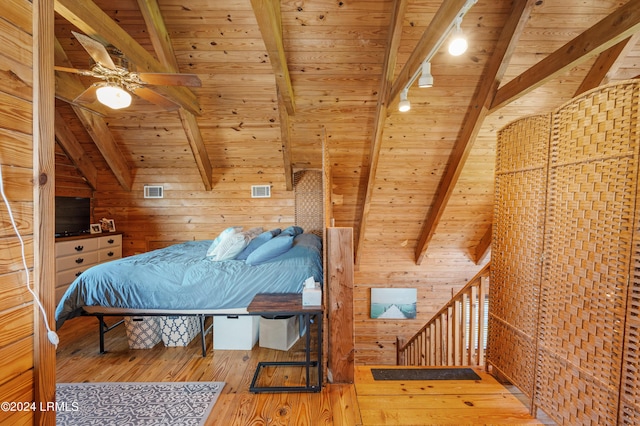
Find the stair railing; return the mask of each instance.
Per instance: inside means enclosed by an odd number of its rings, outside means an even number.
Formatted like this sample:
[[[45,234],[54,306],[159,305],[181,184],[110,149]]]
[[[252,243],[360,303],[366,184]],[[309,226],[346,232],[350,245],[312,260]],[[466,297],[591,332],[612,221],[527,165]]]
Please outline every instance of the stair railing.
[[[488,313],[488,301],[490,266],[490,262],[473,278],[435,315],[413,336],[404,343],[398,336],[396,340],[397,356],[397,365],[416,366],[484,366]]]

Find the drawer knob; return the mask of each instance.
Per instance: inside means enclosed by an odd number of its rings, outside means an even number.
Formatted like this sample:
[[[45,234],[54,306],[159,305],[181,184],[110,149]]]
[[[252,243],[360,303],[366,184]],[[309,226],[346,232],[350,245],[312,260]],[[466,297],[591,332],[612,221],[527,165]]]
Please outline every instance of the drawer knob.
[[[78,277],[82,274],[82,271],[80,271],[76,273],[75,276]]]
[[[78,264],[79,264],[83,263],[84,259],[82,258],[78,258],[74,261]]]
[[[110,239],[107,241],[109,244],[113,244],[115,241],[112,239]]]
[[[85,248],[81,245],[77,246],[75,248],[76,251],[81,251]]]
[[[114,256],[114,252],[109,252],[106,254],[110,257]]]

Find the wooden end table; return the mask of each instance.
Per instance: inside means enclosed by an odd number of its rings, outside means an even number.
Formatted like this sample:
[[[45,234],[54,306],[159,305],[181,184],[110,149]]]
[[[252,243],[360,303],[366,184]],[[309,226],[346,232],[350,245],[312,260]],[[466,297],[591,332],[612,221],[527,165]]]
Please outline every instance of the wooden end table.
[[[303,317],[305,328],[305,361],[297,361],[259,362],[250,386],[250,391],[255,393],[268,392],[320,392],[322,385],[322,333],[323,311],[322,306],[302,306],[302,293],[262,293],[255,296],[247,309],[249,315],[277,316],[286,316],[299,315]],[[306,381],[304,386],[257,386],[256,382],[261,370],[264,366],[297,366],[304,367],[306,371]],[[310,330],[312,323],[312,317],[314,317],[318,332],[317,353],[317,359],[311,360],[311,339]],[[316,383],[310,383],[310,373],[312,367],[317,367],[318,378]]]

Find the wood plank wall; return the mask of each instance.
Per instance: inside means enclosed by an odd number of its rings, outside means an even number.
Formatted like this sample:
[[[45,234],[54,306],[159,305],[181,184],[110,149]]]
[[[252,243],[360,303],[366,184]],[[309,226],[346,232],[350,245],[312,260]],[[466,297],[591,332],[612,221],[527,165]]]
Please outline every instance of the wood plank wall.
[[[480,265],[476,265],[471,258],[458,250],[454,250],[436,240],[430,250],[432,257],[427,257],[420,266],[415,264],[413,252],[415,245],[410,242],[400,250],[389,250],[383,245],[376,247],[375,243],[364,249],[362,260],[356,267],[354,278],[354,303],[356,351],[356,365],[396,364],[396,336],[407,339],[417,332],[434,315],[486,264],[486,260]],[[372,288],[417,288],[417,315],[415,319],[371,319],[370,314],[370,296]],[[454,278],[453,272],[457,271],[466,273],[466,277],[461,280]]]
[[[33,199],[32,178],[33,174],[32,131],[33,116],[32,112],[33,68],[32,4],[26,0],[3,0],[0,15],[0,123],[0,161],[5,192],[10,204],[18,228],[26,244],[27,261],[28,267],[33,268],[33,240],[34,236],[33,217]],[[31,295],[27,292],[19,242],[11,226],[7,209],[3,204],[0,208],[0,282],[0,401],[34,401],[34,307]],[[30,411],[0,411],[0,424],[27,424],[33,421],[34,413]]]
[[[131,192],[122,190],[110,173],[99,172],[98,187],[94,194],[93,213],[94,222],[104,217],[114,219],[117,231],[123,231],[123,257],[184,241],[215,238],[219,232],[230,226],[242,226],[246,229],[259,226],[269,229],[293,225],[295,220],[295,192],[286,190],[284,175],[281,169],[249,168],[214,169],[214,188],[210,191],[205,191],[198,170],[194,167],[190,169],[161,169],[137,168]],[[164,199],[143,199],[144,184],[164,186]],[[251,198],[251,185],[260,185],[271,184],[271,198]]]

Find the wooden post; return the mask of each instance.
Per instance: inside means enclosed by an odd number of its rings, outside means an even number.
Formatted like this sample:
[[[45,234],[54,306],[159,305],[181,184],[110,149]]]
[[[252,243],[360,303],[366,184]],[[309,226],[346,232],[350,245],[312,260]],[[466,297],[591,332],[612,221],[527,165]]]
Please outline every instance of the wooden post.
[[[355,347],[353,296],[354,269],[353,246],[353,228],[327,228],[327,269],[325,273],[327,281],[328,319],[328,366],[332,383],[353,383],[355,374],[355,367],[354,363]]]

